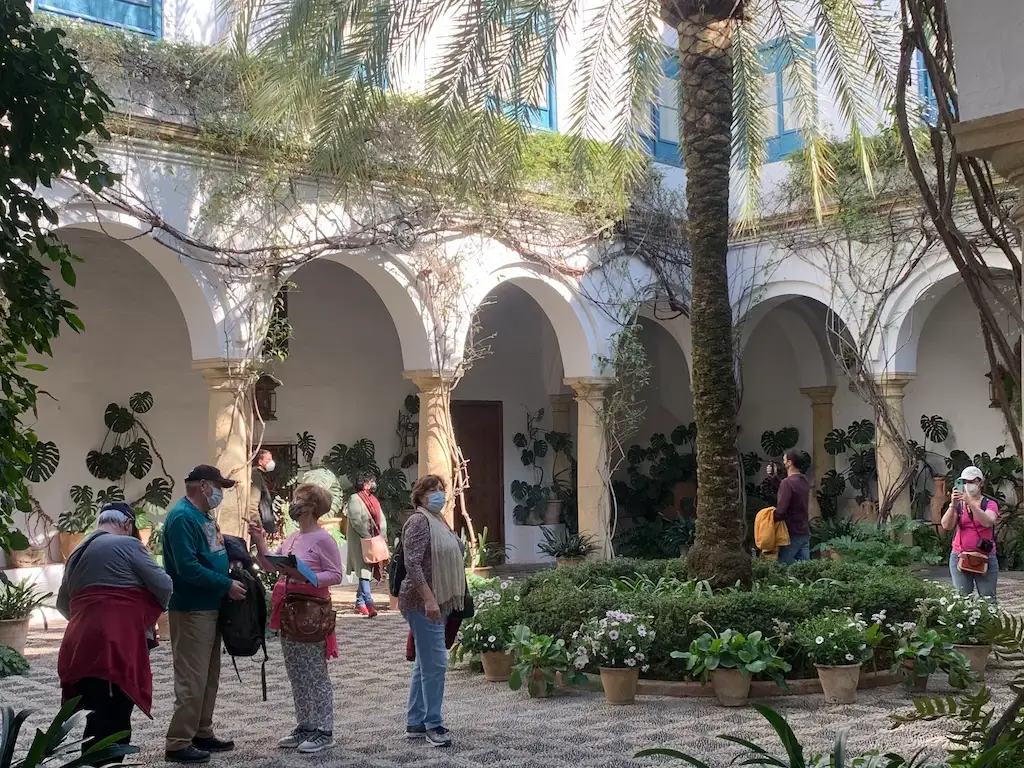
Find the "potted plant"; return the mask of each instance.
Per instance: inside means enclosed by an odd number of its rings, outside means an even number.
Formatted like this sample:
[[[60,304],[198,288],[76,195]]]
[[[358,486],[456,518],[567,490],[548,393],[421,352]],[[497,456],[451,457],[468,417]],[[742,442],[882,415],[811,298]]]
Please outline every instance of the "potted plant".
[[[546,528],[542,530],[543,540],[538,546],[538,551],[555,559],[558,568],[580,564],[598,549],[592,536],[569,532],[565,530],[557,532]]]
[[[912,623],[906,623],[899,627],[899,645],[894,654],[893,672],[903,670],[905,676],[904,683],[908,690],[922,692],[927,690],[929,676],[938,671],[944,671],[948,676],[949,684],[955,688],[965,688],[973,679],[969,664],[964,655],[955,650],[949,638],[935,629]]]
[[[53,520],[45,513],[37,500],[30,494],[29,499],[31,510],[26,517],[25,533],[14,529],[4,550],[6,567],[15,569],[40,567],[46,564],[48,547],[52,536]]]
[[[62,559],[66,561],[75,548],[80,544],[86,533],[94,525],[100,501],[94,497],[93,489],[89,486],[76,485],[71,487],[70,495],[75,505],[73,509],[62,512],[58,519],[57,526],[59,542]]]
[[[0,645],[8,646],[17,652],[23,654],[26,646],[30,615],[48,599],[52,597],[52,593],[44,593],[27,579],[16,582],[12,582],[0,571]]]
[[[572,635],[576,643],[574,666],[580,671],[595,664],[599,669],[606,700],[609,704],[620,705],[634,704],[640,672],[649,669],[649,653],[656,632],[651,628],[652,616],[638,616],[618,611],[609,611],[601,618],[593,618]]]
[[[144,546],[148,546],[153,530],[153,525],[144,504],[135,510],[136,514],[136,527],[139,533],[139,537]]]
[[[457,654],[453,647],[453,656],[458,662],[468,654],[473,658],[479,655],[486,681],[493,682],[505,682],[510,678],[514,661],[511,649],[513,627],[517,624],[518,612],[514,597],[507,586],[495,602],[489,600],[488,596],[493,593],[484,593],[477,600],[478,606],[474,617],[461,626],[458,638],[459,650]]]
[[[571,434],[552,431],[542,431],[539,425],[544,418],[545,410],[540,409],[533,413],[527,412],[526,431],[514,434],[513,439],[514,446],[521,451],[520,458],[523,466],[531,468],[534,474],[534,482],[514,480],[509,488],[516,503],[513,513],[516,525],[553,525],[561,523],[566,505],[574,499],[571,479],[574,471]],[[542,460],[549,455],[553,457],[560,455],[566,459],[568,466],[553,475],[550,483],[546,482],[547,476]]]
[[[574,667],[572,658],[564,640],[545,635],[536,635],[526,625],[518,625],[513,628],[510,648],[515,660],[508,682],[511,690],[519,690],[525,682],[530,696],[534,698],[543,698],[550,697],[554,689],[556,673],[560,673],[567,684],[586,685],[588,681],[586,675],[580,672]]]
[[[856,700],[862,664],[872,658],[875,649],[885,636],[879,623],[869,626],[858,616],[851,617],[841,612],[831,611],[800,623],[793,632],[795,641],[810,662],[814,664],[827,704],[853,704]]]
[[[984,681],[991,644],[986,641],[986,635],[999,623],[1000,613],[994,602],[989,598],[974,594],[966,595],[955,589],[948,589],[939,597],[921,601],[921,623],[934,626],[952,643],[953,649],[966,658],[977,681]]]
[[[686,661],[688,674],[706,684],[710,681],[720,704],[727,707],[745,706],[748,700],[752,677],[756,675],[767,675],[782,687],[786,686],[784,675],[792,667],[777,655],[777,649],[759,632],[753,632],[747,635],[728,629],[718,633],[697,614],[692,621],[706,625],[711,632],[706,632],[692,642],[687,652],[673,651],[670,656]]]
[[[485,579],[489,578],[493,566],[503,564],[507,558],[507,550],[505,546],[488,541],[488,527],[483,527],[477,534],[475,546],[472,546],[463,533],[463,540],[465,567],[477,576]]]

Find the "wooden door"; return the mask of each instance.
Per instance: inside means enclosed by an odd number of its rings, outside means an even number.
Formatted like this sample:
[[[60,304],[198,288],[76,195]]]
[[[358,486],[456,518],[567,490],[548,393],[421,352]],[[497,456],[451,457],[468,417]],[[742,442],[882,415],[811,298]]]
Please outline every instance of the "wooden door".
[[[488,541],[504,545],[504,503],[505,497],[503,479],[503,414],[501,401],[456,401],[451,402],[453,425],[457,440],[467,461],[470,481],[466,496],[466,509],[473,522],[474,527],[478,532],[485,526],[488,530]]]

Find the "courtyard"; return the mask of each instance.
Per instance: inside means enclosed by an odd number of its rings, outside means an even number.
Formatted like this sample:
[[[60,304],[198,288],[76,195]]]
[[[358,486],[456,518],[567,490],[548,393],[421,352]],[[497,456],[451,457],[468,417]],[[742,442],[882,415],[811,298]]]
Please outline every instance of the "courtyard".
[[[216,719],[218,735],[236,740],[235,752],[215,757],[211,765],[258,768],[301,766],[397,768],[408,765],[511,768],[539,768],[543,766],[580,766],[610,768],[658,764],[661,760],[633,760],[635,750],[656,746],[670,746],[700,757],[714,767],[727,765],[736,752],[715,737],[728,732],[775,749],[778,742],[765,721],[752,709],[725,709],[711,699],[639,698],[634,706],[609,707],[600,693],[560,692],[552,699],[538,700],[460,668],[449,671],[444,714],[456,740],[452,750],[436,750],[421,741],[408,742],[404,737],[404,716],[409,666],[404,657],[406,624],[398,614],[385,612],[372,622],[345,612],[339,615],[338,633],[341,656],[329,665],[335,691],[335,749],[309,757],[276,749],[276,741],[293,727],[291,694],[277,644],[270,641],[267,670],[268,702],[261,701],[259,665],[253,660],[239,660],[240,683],[227,657],[223,664]],[[819,696],[766,698],[763,702],[783,713],[809,752],[826,751],[840,728],[850,728],[849,743],[854,755],[868,750],[895,751],[908,755],[925,748],[936,758],[944,754],[944,724],[918,724],[891,729],[890,715],[910,710],[911,699],[900,686],[861,691],[856,705],[827,707]],[[0,679],[0,704],[34,709],[29,726],[44,727],[59,706],[56,664],[62,629],[53,626],[31,632],[27,655],[32,665],[28,676]],[[171,660],[167,644],[153,651],[154,720],[135,713],[133,743],[140,747],[139,764],[162,765],[163,737],[173,704]],[[1024,615],[1024,602],[1015,573],[1002,578],[1003,608],[1017,615]],[[996,665],[987,678],[998,706],[1007,702],[1011,672]],[[932,676],[930,691],[938,695],[949,691],[940,675]]]

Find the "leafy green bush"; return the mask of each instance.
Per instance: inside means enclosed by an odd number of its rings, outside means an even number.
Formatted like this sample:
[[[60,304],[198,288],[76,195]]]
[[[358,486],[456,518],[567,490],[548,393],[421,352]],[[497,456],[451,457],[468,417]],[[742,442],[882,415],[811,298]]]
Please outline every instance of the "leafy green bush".
[[[651,668],[646,675],[657,679],[682,679],[685,669],[671,658],[671,652],[688,648],[703,632],[690,621],[699,612],[709,624],[745,634],[760,632],[765,636],[779,635],[779,622],[793,627],[830,609],[872,617],[884,611],[889,622],[916,621],[919,600],[941,595],[940,588],[900,569],[824,560],[785,566],[757,563],[753,590],[728,589],[715,592],[666,590],[666,585],[686,581],[685,564],[681,560],[639,561],[625,559],[586,564],[573,568],[541,572],[521,582],[520,621],[539,633],[568,639],[584,623],[611,610],[654,617],[655,638],[650,651]],[[796,645],[786,645],[781,656],[804,676],[815,674]],[[895,642],[880,648],[879,664],[889,665]],[[615,591],[613,580],[647,588],[634,591]]]
[[[801,623],[795,628],[794,639],[811,664],[826,666],[839,666],[860,664],[871,659],[875,648],[880,644],[883,637],[881,626],[877,623],[869,626],[858,617],[852,617],[844,612],[828,611]]]
[[[672,651],[672,657],[684,661],[688,675],[706,684],[710,681],[712,673],[718,669],[738,669],[746,678],[761,675],[769,676],[780,685],[784,685],[784,675],[793,667],[777,655],[777,647],[757,631],[745,635],[726,628],[720,634],[710,627],[711,632],[705,632],[690,644],[688,651]]]
[[[29,664],[25,657],[10,647],[5,645],[0,645],[0,678],[18,675],[25,675],[29,670]]]

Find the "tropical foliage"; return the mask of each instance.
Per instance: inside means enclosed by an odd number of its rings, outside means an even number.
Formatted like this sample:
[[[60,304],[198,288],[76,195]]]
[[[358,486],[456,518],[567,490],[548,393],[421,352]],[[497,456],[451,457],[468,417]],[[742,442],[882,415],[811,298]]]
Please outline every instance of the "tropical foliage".
[[[43,605],[48,599],[52,597],[52,593],[45,593],[40,589],[29,579],[13,582],[0,570],[0,620],[20,620],[29,617],[31,613]]]
[[[61,32],[35,25],[29,4],[16,2],[0,6],[0,112],[0,148],[5,159],[0,170],[0,197],[5,202],[0,211],[0,366],[0,532],[0,547],[12,551],[29,546],[25,536],[13,528],[13,511],[32,512],[26,481],[41,482],[53,474],[60,455],[53,443],[40,441],[29,425],[35,414],[39,391],[29,373],[46,369],[41,360],[52,354],[51,342],[64,327],[78,331],[84,327],[72,303],[63,298],[51,278],[57,272],[62,283],[74,287],[76,256],[47,230],[57,223],[57,214],[36,192],[39,185],[50,187],[64,173],[98,192],[116,179],[105,163],[99,160],[88,137],[94,132],[101,138],[110,138],[102,123],[111,103],[82,66],[76,54],[63,44]]]

